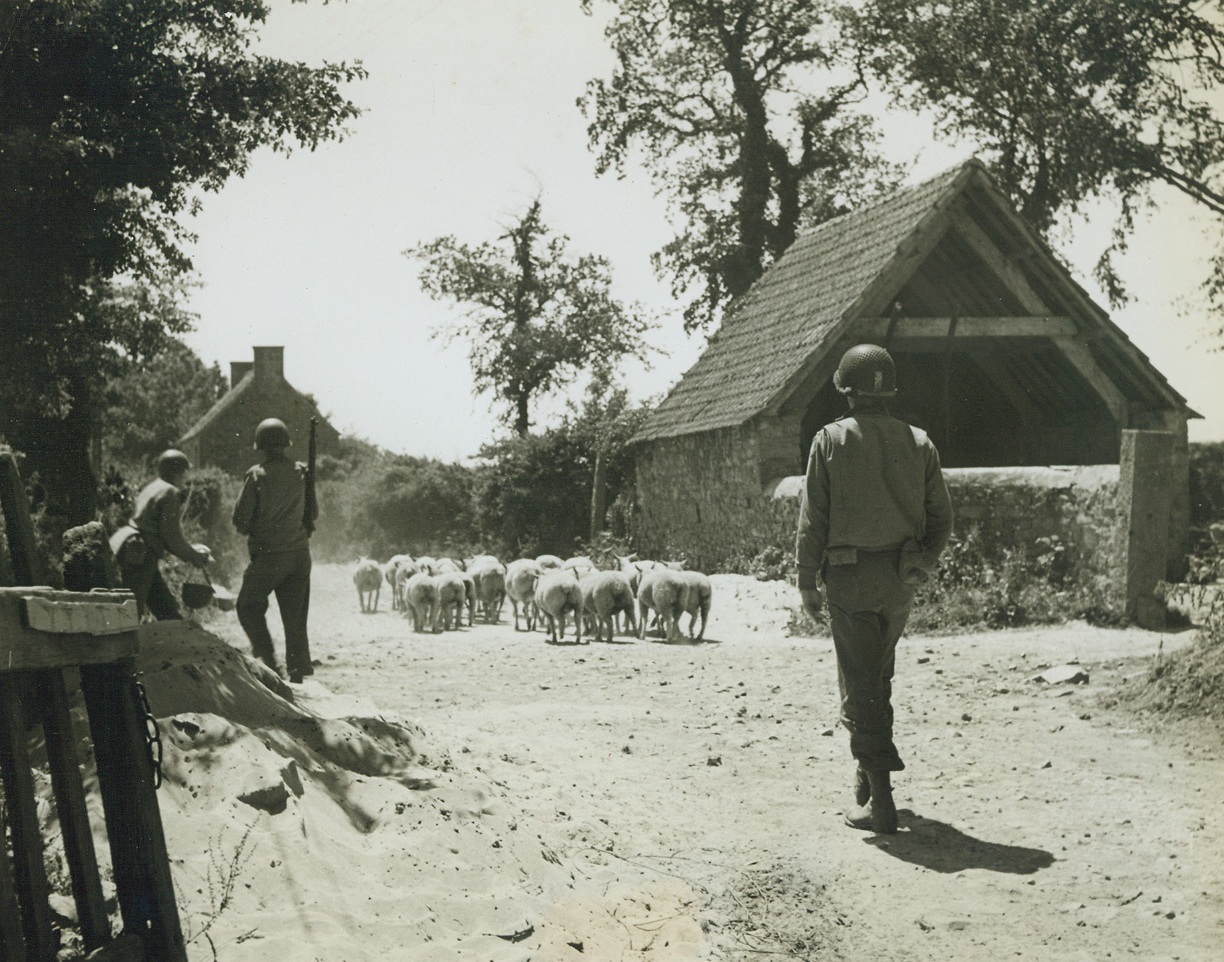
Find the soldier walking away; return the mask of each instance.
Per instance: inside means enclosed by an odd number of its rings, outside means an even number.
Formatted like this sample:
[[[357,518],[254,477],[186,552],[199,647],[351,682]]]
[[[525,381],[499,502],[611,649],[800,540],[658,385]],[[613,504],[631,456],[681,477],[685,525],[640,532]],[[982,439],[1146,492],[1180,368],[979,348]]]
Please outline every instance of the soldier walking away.
[[[290,461],[284,453],[291,443],[287,427],[280,419],[268,418],[258,424],[254,448],[262,454],[262,461],[248,470],[232,518],[237,531],[247,537],[250,561],[245,570],[236,604],[238,619],[250,641],[254,655],[280,674],[266,618],[269,594],[275,593],[285,633],[285,663],[289,681],[296,684],[313,673],[307,629],[312,561],[308,539],[318,512],[307,488],[307,465]]]
[[[139,492],[131,520],[111,535],[110,542],[123,583],[136,597],[141,615],[148,611],[156,620],[182,620],[182,614],[160,571],[159,562],[168,552],[194,566],[202,568],[214,559],[207,545],[188,543],[180,528],[184,494],[181,488],[190,465],[189,460],[180,450],[168,449],[157,458],[157,477]]]
[[[893,740],[892,684],[896,646],[906,624],[915,588],[928,580],[951,534],[952,511],[936,448],[924,432],[891,415],[886,402],[897,392],[894,360],[884,348],[866,343],[847,350],[834,375],[834,386],[847,398],[851,412],[819,430],[812,444],[800,510],[797,535],[798,586],[803,607],[813,618],[819,618],[825,593],[838,666],[842,724],[850,731],[850,750],[856,760],[855,805],[844,817],[850,826],[888,834],[898,830],[890,773],[905,769]]]

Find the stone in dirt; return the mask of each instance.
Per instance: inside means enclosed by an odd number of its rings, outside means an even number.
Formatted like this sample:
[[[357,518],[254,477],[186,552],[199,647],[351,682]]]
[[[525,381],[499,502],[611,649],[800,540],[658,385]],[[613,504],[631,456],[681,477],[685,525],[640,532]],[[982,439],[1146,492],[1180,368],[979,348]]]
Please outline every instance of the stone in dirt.
[[[1051,684],[1087,684],[1089,680],[1088,672],[1078,665],[1074,664],[1066,664],[1048,668],[1033,676],[1031,680],[1038,683]]]

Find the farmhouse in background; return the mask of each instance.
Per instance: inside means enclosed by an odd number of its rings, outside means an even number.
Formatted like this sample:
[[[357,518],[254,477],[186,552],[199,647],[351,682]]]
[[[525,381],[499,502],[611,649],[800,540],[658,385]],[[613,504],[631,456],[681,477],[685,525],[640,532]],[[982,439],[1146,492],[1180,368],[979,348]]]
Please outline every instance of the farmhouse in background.
[[[1172,569],[1185,557],[1188,520],[1186,419],[1199,416],[1078,284],[1011,204],[980,161],[972,161],[819,226],[799,238],[731,309],[705,351],[634,437],[637,471],[635,532],[644,551],[676,546],[710,567],[758,548],[772,514],[779,525],[793,524],[793,499],[814,433],[847,410],[831,379],[842,353],[856,342],[886,345],[897,362],[899,389],[892,411],[931,434],[946,468],[983,469],[1061,465],[1111,465],[1116,466],[1134,457],[1165,462],[1158,486],[1170,495],[1159,523],[1169,522],[1158,550]],[[791,496],[782,509],[761,507],[786,489]]]
[[[339,434],[322,416],[313,398],[296,390],[284,377],[284,346],[255,346],[253,362],[231,362],[231,388],[177,443],[197,467],[215,466],[233,475],[242,475],[258,458],[253,448],[256,426],[266,417],[280,417],[288,426],[292,443],[290,458],[306,460],[310,417],[319,418],[316,436],[318,454],[338,454]]]

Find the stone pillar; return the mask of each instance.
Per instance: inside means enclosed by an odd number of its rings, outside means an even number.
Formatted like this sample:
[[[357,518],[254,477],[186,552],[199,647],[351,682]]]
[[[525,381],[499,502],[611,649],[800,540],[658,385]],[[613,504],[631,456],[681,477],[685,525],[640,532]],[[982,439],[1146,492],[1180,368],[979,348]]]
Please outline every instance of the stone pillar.
[[[1127,616],[1144,628],[1164,628],[1166,607],[1153,595],[1157,584],[1166,577],[1171,510],[1173,502],[1172,481],[1172,460],[1175,438],[1171,433],[1158,431],[1124,430],[1122,434],[1120,460],[1119,502],[1126,533],[1122,570],[1125,578],[1125,609]]]

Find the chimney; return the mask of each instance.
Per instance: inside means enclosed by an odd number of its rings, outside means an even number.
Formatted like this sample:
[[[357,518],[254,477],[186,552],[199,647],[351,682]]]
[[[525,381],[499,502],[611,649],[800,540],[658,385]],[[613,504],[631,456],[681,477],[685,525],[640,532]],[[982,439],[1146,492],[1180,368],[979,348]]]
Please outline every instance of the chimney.
[[[253,369],[253,362],[242,361],[244,362],[231,362],[230,366],[231,370],[230,388],[232,390],[237,387],[241,380]]]
[[[269,378],[283,379],[284,373],[283,355],[284,351],[283,346],[257,346],[253,348],[254,354],[254,375],[257,380],[265,380]]]

